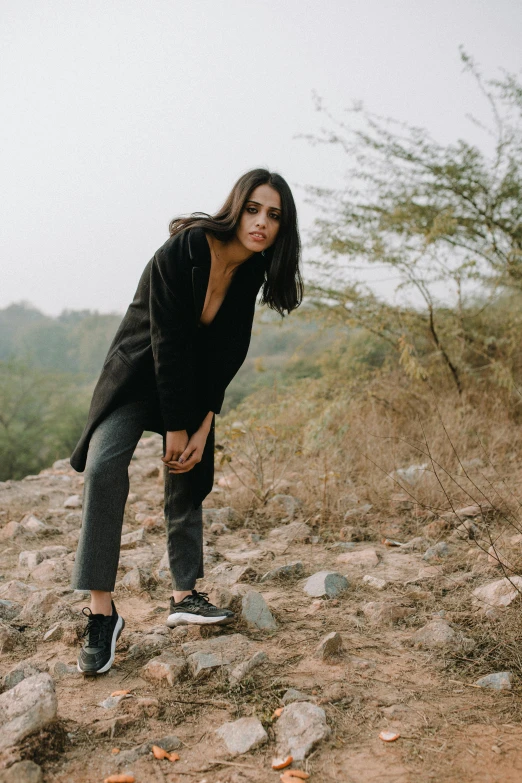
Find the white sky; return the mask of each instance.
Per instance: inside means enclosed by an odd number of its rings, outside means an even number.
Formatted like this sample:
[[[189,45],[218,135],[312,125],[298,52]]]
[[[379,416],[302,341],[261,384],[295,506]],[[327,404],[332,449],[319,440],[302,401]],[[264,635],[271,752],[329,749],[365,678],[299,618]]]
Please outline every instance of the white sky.
[[[464,118],[467,111],[482,115],[485,107],[469,75],[463,74],[458,51],[461,43],[487,76],[497,76],[499,67],[516,72],[522,68],[522,3],[517,0],[117,0],[0,0],[0,182],[0,307],[25,299],[51,315],[65,308],[123,312],[132,297],[144,265],[168,236],[168,220],[180,213],[217,210],[237,177],[252,167],[265,166],[281,173],[294,189],[304,241],[315,214],[304,202],[304,184],[337,185],[342,183],[343,153],[335,148],[311,145],[296,134],[318,132],[326,119],[314,109],[312,90],[316,91],[335,114],[359,98],[373,111],[426,127],[441,141],[448,142],[460,137],[478,139],[477,130]]]

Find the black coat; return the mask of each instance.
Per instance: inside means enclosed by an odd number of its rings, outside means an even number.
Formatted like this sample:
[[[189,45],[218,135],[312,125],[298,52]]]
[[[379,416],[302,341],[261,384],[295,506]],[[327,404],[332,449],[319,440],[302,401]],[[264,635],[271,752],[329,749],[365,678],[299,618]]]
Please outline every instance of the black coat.
[[[191,435],[209,412],[220,413],[226,388],[245,360],[250,342],[256,299],[265,277],[267,259],[257,252],[237,268],[219,311],[209,326],[200,326],[200,318],[205,300],[211,265],[210,251],[203,228],[189,228],[167,240],[145,267],[134,298],[121,323],[110,347],[94,392],[85,429],[71,457],[71,466],[79,472],[84,471],[90,438],[98,424],[113,410],[123,403],[144,398],[151,400],[150,417],[145,428],[160,433],[185,429]],[[194,505],[198,506],[212,489],[214,474],[214,417],[201,461],[189,472]]]

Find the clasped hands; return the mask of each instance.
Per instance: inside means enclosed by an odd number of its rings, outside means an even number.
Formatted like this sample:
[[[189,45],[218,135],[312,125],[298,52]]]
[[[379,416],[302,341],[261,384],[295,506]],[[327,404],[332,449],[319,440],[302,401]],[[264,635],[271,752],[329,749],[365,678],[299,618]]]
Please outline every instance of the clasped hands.
[[[205,427],[201,427],[189,438],[187,430],[171,431],[167,432],[166,437],[165,454],[162,458],[163,463],[168,467],[169,473],[174,474],[185,473],[191,470],[195,465],[201,461],[206,442],[208,435],[208,431]]]

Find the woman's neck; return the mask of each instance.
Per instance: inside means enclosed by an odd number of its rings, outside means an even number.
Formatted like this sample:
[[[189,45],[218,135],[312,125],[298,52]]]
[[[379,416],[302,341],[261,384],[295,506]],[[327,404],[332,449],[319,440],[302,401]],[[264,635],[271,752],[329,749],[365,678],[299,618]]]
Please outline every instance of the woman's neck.
[[[225,273],[234,273],[235,269],[251,257],[254,254],[246,248],[235,238],[226,243],[222,242],[211,235],[207,235],[207,238],[211,252],[214,256]]]

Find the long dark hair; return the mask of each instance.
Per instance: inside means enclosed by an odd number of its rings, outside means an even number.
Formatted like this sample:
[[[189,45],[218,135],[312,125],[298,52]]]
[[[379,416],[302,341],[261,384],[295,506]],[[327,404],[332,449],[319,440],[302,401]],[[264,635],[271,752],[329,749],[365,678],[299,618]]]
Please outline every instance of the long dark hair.
[[[279,193],[281,200],[281,220],[275,243],[265,252],[266,264],[266,276],[262,291],[261,303],[267,305],[283,316],[295,309],[301,304],[303,293],[303,282],[299,267],[301,248],[295,203],[289,186],[283,177],[278,174],[259,168],[247,172],[238,179],[220,210],[214,215],[198,212],[185,217],[177,217],[170,222],[169,229],[171,237],[189,227],[201,227],[223,242],[229,241],[234,237],[246,203],[253,190],[262,184],[268,184]]]

